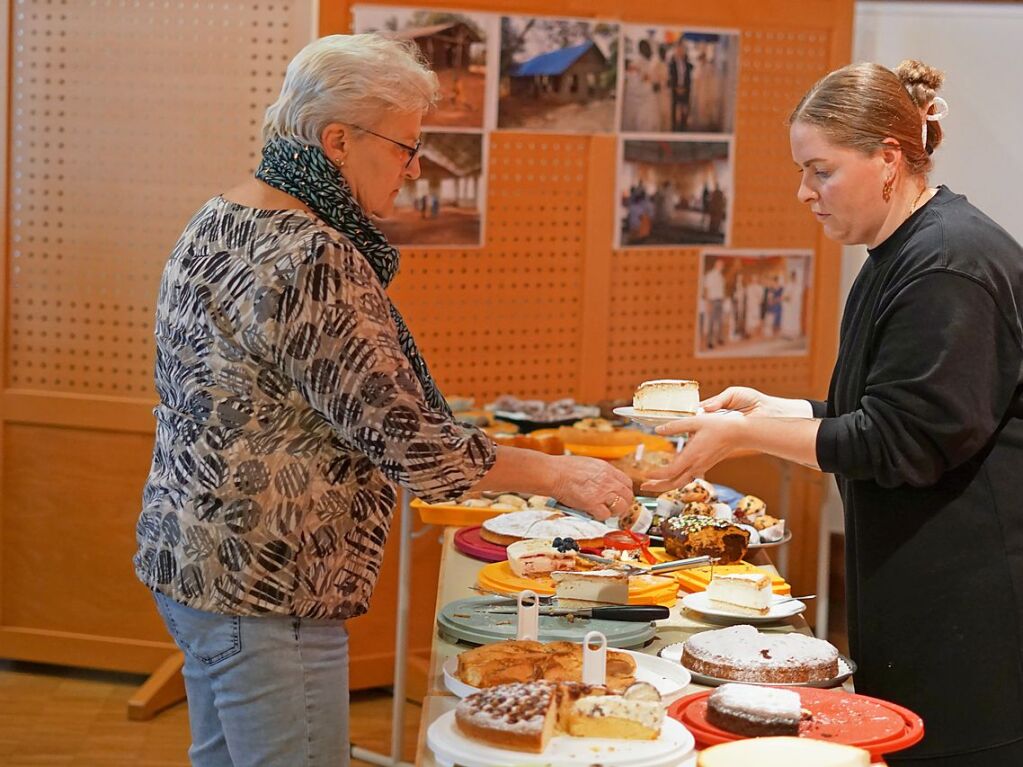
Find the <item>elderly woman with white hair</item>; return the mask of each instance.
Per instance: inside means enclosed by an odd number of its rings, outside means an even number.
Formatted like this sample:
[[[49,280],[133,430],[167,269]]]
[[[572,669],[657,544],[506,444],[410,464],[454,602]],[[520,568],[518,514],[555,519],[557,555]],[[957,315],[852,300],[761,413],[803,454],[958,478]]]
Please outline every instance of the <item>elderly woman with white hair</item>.
[[[308,45],[290,64],[279,99],[265,114],[263,159],[254,177],[206,203],[187,225],[165,268],[157,307],[157,426],[153,460],[137,530],[136,573],[153,591],[165,625],[184,653],[194,765],[326,766],[348,764],[348,646],[344,621],[365,613],[376,582],[396,499],[396,484],[429,501],[451,500],[470,490],[506,489],[553,496],[600,519],[627,511],[633,498],[629,478],[603,461],[495,446],[481,431],[455,422],[401,316],[384,292],[398,269],[398,256],[369,218],[388,215],[404,179],[419,176],[420,121],[439,93],[436,76],[425,67],[415,46],[373,35],[331,36]]]

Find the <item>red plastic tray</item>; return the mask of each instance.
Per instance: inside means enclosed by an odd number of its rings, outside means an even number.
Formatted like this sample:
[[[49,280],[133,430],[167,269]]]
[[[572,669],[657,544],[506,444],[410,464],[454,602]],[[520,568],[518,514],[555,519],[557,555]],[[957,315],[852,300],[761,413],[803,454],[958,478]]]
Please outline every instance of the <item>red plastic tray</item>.
[[[924,733],[923,721],[918,715],[896,704],[867,696],[835,690],[788,687],[800,695],[803,707],[813,714],[813,720],[801,723],[799,737],[808,737],[860,747],[870,752],[872,759],[878,760],[885,754],[905,749],[921,740]],[[745,736],[719,729],[706,720],[707,700],[712,691],[705,691],[682,698],[669,707],[668,715],[684,724],[692,733],[700,748],[741,739]]]
[[[455,534],[453,543],[456,549],[466,555],[485,562],[500,562],[507,559],[507,551],[505,546],[486,541],[480,535],[481,525],[460,528]]]

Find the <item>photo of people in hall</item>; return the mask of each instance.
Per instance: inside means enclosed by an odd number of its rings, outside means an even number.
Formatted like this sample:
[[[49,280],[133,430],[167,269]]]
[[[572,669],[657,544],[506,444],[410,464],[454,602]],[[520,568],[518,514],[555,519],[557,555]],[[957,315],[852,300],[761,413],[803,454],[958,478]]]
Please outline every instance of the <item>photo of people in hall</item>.
[[[488,28],[496,26],[492,16],[451,11],[359,5],[353,9],[355,32],[375,32],[398,39],[414,41],[437,76],[440,87],[439,98],[434,108],[423,120],[423,126],[475,128],[483,128],[486,99],[486,69]]]
[[[619,221],[617,247],[636,247],[726,244],[729,227],[732,180],[731,145],[728,141],[640,140],[622,139],[620,143],[620,156],[617,193]]]
[[[624,132],[647,133],[730,133],[734,131],[735,96],[737,84],[739,39],[737,33],[688,31],[664,27],[624,26],[622,38],[623,74],[620,130]]]
[[[697,306],[696,357],[755,357],[801,355],[808,354],[808,324],[813,257],[811,251],[706,251],[702,253]]]
[[[499,128],[582,133],[607,133],[614,131],[619,25],[600,21],[526,17],[503,17],[501,23],[500,76],[497,124]]]
[[[375,222],[391,243],[404,245],[445,246],[479,246],[482,234],[482,213],[485,203],[483,169],[483,135],[478,133],[430,132],[422,135],[422,147],[418,156],[421,173],[418,178],[406,180],[395,202],[392,216]]]

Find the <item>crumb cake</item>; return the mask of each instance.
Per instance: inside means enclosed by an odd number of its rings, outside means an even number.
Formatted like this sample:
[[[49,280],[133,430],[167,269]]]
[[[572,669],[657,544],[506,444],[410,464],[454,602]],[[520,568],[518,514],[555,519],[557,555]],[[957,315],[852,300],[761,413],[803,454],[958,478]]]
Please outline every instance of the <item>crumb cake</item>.
[[[659,527],[667,553],[678,559],[707,555],[720,560],[721,565],[740,561],[747,551],[750,536],[748,532],[732,523],[707,516],[686,514],[665,519]]]
[[[692,415],[698,411],[700,401],[699,382],[690,380],[674,380],[665,379],[642,382],[634,393],[633,406],[637,411],[657,412],[672,415]]]
[[[544,643],[533,640],[505,640],[464,651],[457,656],[456,677],[472,687],[484,688],[517,682],[542,681],[556,682],[565,681],[582,682],[582,645],[564,641]],[[612,690],[624,690],[635,682],[636,662],[628,653],[608,648],[606,656],[605,685]]]
[[[712,606],[720,610],[737,614],[765,616],[769,613],[773,597],[770,577],[763,573],[738,573],[714,575],[707,587],[705,593]]]
[[[682,665],[691,671],[711,677],[733,681],[773,684],[803,684],[807,682],[827,680],[838,676],[838,653],[835,647],[826,641],[794,633],[762,633],[750,625],[736,625],[724,629],[701,632],[688,639],[683,646]]]
[[[748,737],[798,735],[799,727],[803,714],[800,696],[796,691],[734,683],[727,683],[715,689],[708,698],[706,718],[709,723],[723,730]]]
[[[482,690],[461,700],[455,708],[455,725],[467,737],[499,748],[538,753],[543,751],[552,736],[559,733],[577,736],[635,739],[655,739],[659,735],[665,712],[656,689],[646,683],[635,683],[622,695],[615,694],[605,687],[571,682],[532,682],[503,685]]]
[[[871,759],[868,751],[851,746],[811,739],[791,737],[767,737],[742,740],[716,745],[702,751],[697,758],[697,767],[869,767]]]

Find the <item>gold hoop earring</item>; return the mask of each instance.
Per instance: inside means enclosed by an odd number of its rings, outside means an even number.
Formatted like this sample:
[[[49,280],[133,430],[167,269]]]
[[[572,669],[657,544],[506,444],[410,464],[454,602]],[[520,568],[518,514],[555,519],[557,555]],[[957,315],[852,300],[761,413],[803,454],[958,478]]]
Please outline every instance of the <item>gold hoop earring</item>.
[[[882,197],[885,202],[887,202],[891,199],[894,182],[894,178],[890,178],[885,181],[882,190]]]

